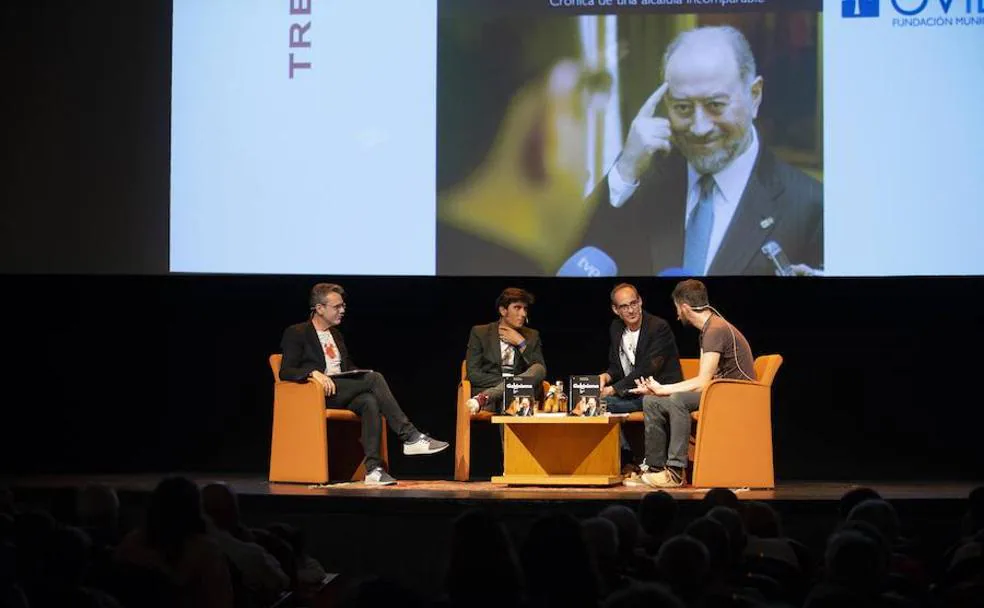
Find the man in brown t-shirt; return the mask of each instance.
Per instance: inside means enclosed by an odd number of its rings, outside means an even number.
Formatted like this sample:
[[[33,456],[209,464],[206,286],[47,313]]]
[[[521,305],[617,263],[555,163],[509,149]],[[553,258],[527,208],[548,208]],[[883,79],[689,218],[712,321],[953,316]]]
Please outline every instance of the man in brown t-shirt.
[[[756,381],[752,352],[744,336],[709,305],[706,287],[699,281],[690,278],[677,285],[672,295],[680,323],[697,327],[701,331],[700,340],[701,353],[698,377],[665,386],[651,377],[637,381],[637,386],[632,392],[643,395],[646,461],[649,471],[642,476],[643,483],[655,487],[679,487],[686,483],[685,477],[692,412],[698,409],[702,390],[713,380],[719,378]]]

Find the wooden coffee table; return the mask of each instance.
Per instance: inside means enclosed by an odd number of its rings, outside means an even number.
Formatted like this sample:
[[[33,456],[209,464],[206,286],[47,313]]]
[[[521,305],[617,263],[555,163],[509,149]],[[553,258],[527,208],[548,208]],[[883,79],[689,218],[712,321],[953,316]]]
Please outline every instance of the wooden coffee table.
[[[493,484],[530,485],[609,486],[621,483],[619,430],[625,414],[598,417],[546,416],[515,417],[511,416],[492,416],[492,424],[503,424],[504,454],[504,475],[491,478]]]

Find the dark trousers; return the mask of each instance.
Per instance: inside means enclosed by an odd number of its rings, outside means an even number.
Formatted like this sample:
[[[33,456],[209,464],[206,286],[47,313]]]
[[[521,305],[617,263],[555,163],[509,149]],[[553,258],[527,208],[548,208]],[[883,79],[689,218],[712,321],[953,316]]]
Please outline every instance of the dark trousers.
[[[381,434],[386,431],[382,426],[382,415],[386,418],[388,424],[403,442],[410,442],[419,438],[419,433],[403,412],[392,393],[383,375],[377,372],[369,372],[359,377],[344,377],[332,378],[336,388],[336,394],[326,398],[326,407],[337,409],[348,409],[361,416],[361,440],[366,458],[366,470],[370,471],[382,465],[381,454]]]
[[[670,466],[685,469],[688,462],[688,450],[691,426],[691,413],[699,408],[701,392],[682,392],[663,397],[648,395],[643,398],[646,462],[650,467]]]

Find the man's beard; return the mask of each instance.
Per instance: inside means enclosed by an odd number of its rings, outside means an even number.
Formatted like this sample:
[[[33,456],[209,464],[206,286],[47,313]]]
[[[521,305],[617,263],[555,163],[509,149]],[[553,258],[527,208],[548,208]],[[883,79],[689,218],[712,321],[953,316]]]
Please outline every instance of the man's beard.
[[[685,133],[672,135],[673,144],[680,150],[682,154],[694,167],[697,172],[702,175],[713,175],[726,167],[747,148],[751,140],[750,130],[746,130],[743,137],[739,137],[732,140],[724,141],[721,147],[710,152],[697,152],[700,140]],[[720,139],[719,135],[715,137]]]

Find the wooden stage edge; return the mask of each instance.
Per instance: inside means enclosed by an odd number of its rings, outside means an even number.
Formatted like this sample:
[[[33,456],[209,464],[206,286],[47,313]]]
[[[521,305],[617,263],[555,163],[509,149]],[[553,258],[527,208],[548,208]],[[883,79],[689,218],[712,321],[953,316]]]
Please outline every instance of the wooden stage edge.
[[[225,482],[241,496],[280,496],[345,499],[387,499],[433,501],[630,501],[654,490],[644,487],[574,487],[504,486],[485,481],[460,482],[443,480],[401,480],[397,486],[368,487],[359,482],[346,482],[327,485],[268,483],[263,476],[199,472],[179,473],[203,485],[212,482]],[[888,500],[965,500],[973,488],[984,485],[984,481],[798,481],[780,482],[773,490],[735,489],[741,500],[784,501],[836,501],[853,487],[872,487]],[[119,491],[143,493],[151,491],[164,474],[92,475],[60,475],[1,476],[0,485],[15,490],[50,490],[81,487],[93,483],[105,484]],[[706,490],[685,487],[666,490],[680,500],[699,500],[706,494]]]

